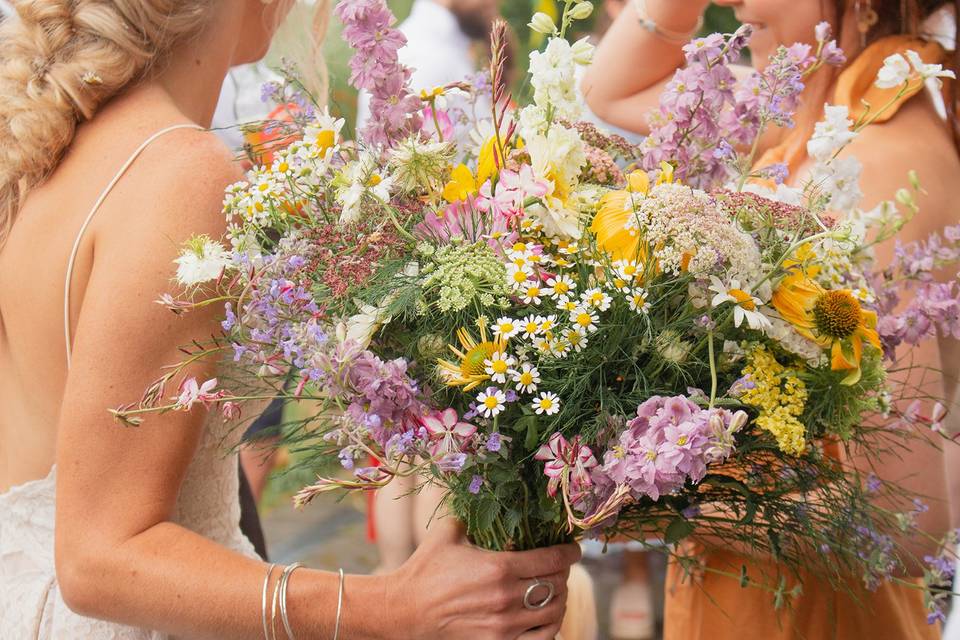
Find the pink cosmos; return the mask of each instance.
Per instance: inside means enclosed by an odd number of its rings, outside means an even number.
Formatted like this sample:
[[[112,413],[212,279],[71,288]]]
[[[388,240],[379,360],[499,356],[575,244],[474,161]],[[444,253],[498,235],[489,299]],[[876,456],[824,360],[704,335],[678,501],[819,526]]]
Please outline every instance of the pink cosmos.
[[[431,440],[430,451],[435,458],[452,453],[460,453],[465,442],[475,435],[478,429],[475,425],[460,420],[456,410],[449,408],[443,411],[421,418],[421,422],[428,432]]]
[[[541,446],[533,458],[545,462],[544,474],[549,478],[547,490],[551,497],[555,496],[564,478],[569,475],[571,482],[571,499],[576,503],[583,490],[592,485],[590,470],[598,466],[598,462],[589,447],[582,443],[579,434],[569,441],[559,432],[552,435],[547,443]]]

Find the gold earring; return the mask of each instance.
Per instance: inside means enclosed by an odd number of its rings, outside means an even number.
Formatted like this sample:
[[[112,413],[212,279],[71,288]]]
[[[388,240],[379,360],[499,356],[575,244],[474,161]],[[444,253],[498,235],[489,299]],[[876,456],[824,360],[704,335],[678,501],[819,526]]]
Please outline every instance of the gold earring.
[[[860,35],[861,47],[865,47],[867,43],[867,37],[872,28],[878,23],[879,17],[872,5],[872,0],[857,0],[855,6],[857,26]]]

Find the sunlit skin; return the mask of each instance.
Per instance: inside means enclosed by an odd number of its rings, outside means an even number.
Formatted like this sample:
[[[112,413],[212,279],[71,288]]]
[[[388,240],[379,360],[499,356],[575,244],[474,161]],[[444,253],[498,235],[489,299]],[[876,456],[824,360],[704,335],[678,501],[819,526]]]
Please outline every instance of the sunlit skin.
[[[137,400],[165,365],[180,360],[178,346],[219,331],[216,308],[177,318],[153,302],[160,292],[168,291],[178,246],[193,234],[222,235],[225,223],[221,211],[223,188],[242,177],[229,152],[212,134],[189,130],[172,131],[149,147],[110,194],[82,240],[72,286],[73,366],[67,375],[63,337],[63,276],[71,246],[91,205],[132,151],[153,133],[178,122],[209,126],[225,73],[233,65],[258,60],[268,48],[274,30],[293,0],[233,0],[220,3],[203,35],[179,46],[158,74],[126,90],[80,128],[65,157],[46,182],[27,197],[0,260],[0,490],[45,477],[54,461],[57,466],[56,560],[59,588],[69,607],[80,614],[192,638],[262,639],[260,593],[267,565],[231,551],[172,522],[179,489],[207,419],[205,411],[175,412],[146,420],[139,428],[125,428],[110,419],[107,409]],[[580,553],[573,545],[520,554],[493,554],[464,545],[461,531],[448,520],[437,524],[417,554],[388,577],[348,576],[340,638],[549,639],[558,631],[566,599],[566,575]],[[289,580],[290,619],[298,637],[327,638],[333,635],[339,581],[335,574],[303,569]],[[559,597],[538,613],[522,609],[522,594],[534,575],[554,582]],[[189,372],[202,380],[214,376],[212,363]]]
[[[865,195],[862,206],[866,211],[892,197],[895,188],[907,185],[907,171],[916,170],[926,192],[919,198],[920,213],[898,236],[904,244],[922,239],[956,221],[955,203],[960,195],[960,163],[947,129],[928,99],[922,96],[911,100],[887,123],[866,128],[844,153],[855,155],[864,165],[860,187]],[[629,2],[598,47],[592,67],[581,85],[592,111],[612,124],[644,134],[648,129],[646,114],[655,107],[666,82],[683,60],[681,46],[649,34],[638,25],[636,11]],[[779,44],[813,41],[814,27],[820,20],[843,21],[841,47],[852,57],[861,49],[853,11],[849,11],[841,18],[824,13],[824,8],[834,4],[816,0],[720,0],[716,3],[731,7],[741,21],[751,23],[756,31],[751,47],[755,64],[762,65]],[[930,511],[920,518],[920,527],[938,537],[949,525],[943,455],[930,446],[918,445],[901,458],[884,459],[882,475],[921,495],[932,496]],[[945,398],[950,406],[958,407],[957,364],[960,359],[960,346],[953,340],[930,340],[914,350],[897,355],[927,368],[914,370],[905,385],[915,385],[931,396]],[[691,30],[709,3],[703,0],[684,1],[647,0],[648,15],[665,29],[680,32]],[[934,549],[915,537],[899,541],[920,558]],[[885,264],[892,259],[893,242],[877,247],[878,262]],[[810,166],[806,161],[791,177],[793,184],[802,184]],[[760,151],[780,141],[785,132],[776,132],[761,141]],[[954,430],[960,428],[960,411],[954,411],[947,421]],[[957,447],[947,447],[946,457],[960,459]],[[960,475],[954,471],[952,475],[960,497]],[[822,93],[809,99],[813,105],[822,101]],[[820,120],[823,113],[813,113],[814,120]],[[944,280],[955,273],[944,273]]]

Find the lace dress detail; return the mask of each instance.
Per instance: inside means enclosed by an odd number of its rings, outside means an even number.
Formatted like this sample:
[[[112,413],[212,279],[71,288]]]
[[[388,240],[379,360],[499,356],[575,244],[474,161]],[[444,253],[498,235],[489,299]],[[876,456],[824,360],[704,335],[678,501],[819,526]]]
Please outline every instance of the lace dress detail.
[[[54,541],[56,469],[52,468],[46,478],[19,485],[0,495],[0,638],[7,640],[158,640],[169,637],[158,632],[100,621],[75,614],[64,603],[57,584],[54,560]],[[240,530],[239,482],[237,454],[233,451],[242,433],[211,413],[196,453],[189,466],[180,491],[172,521],[228,548],[251,557],[257,557],[254,547]],[[163,130],[147,139],[134,153],[103,192],[81,227],[70,258],[65,290],[65,328],[69,368],[70,343],[69,320],[69,293],[73,262],[83,233],[109,192],[143,150],[154,140],[170,131],[185,128],[201,129],[194,125],[177,125]]]

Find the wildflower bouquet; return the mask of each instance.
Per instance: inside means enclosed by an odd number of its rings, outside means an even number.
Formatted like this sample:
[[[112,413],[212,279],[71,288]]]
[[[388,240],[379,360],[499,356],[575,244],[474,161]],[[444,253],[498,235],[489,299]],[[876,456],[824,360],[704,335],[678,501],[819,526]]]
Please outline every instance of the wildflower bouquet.
[[[227,191],[224,210],[231,227],[223,241],[197,237],[179,259],[178,278],[189,294],[163,301],[178,313],[207,304],[224,305],[223,334],[192,347],[190,359],[229,352],[241,372],[228,386],[187,379],[174,401],[164,404],[163,385],[183,374],[186,363],[170,370],[139,406],[116,412],[131,423],[143,412],[216,404],[230,417],[263,392],[246,390],[250,378],[273,387],[265,396],[316,402],[320,409],[285,427],[283,436],[312,462],[338,460],[346,473],[320,479],[297,494],[299,505],[328,490],[374,490],[403,475],[445,487],[448,505],[476,543],[491,549],[526,549],[569,540],[578,535],[639,537],[651,529],[673,544],[696,533],[768,554],[796,570],[830,554],[821,571],[837,579],[853,570],[876,584],[898,564],[889,535],[913,515],[874,506],[873,494],[910,498],[840,464],[842,450],[855,446],[874,458],[890,448],[888,422],[906,420],[887,381],[883,346],[940,329],[957,335],[956,288],[943,288],[939,306],[909,311],[934,320],[923,330],[891,313],[899,281],[911,278],[928,287],[911,256],[937,248],[937,266],[957,259],[957,229],[947,232],[950,244],[904,250],[894,273],[872,271],[871,247],[897,231],[915,204],[908,188],[890,202],[869,213],[858,211],[857,160],[836,156],[870,120],[852,122],[843,108],[830,107],[808,145],[816,167],[804,188],[787,188],[785,166],[755,167],[756,141],[770,125],[789,126],[804,80],[818,69],[844,60],[824,25],[817,29],[818,46],[783,47],[765,71],[738,82],[732,71],[750,30],[698,39],[685,48],[688,63],[667,87],[649,137],[639,149],[584,122],[574,81],[577,67],[590,64],[592,46],[564,39],[570,24],[589,15],[591,3],[566,0],[560,24],[539,13],[530,26],[548,37],[544,50],[530,54],[531,103],[514,109],[504,81],[504,25],[494,27],[490,72],[464,83],[413,94],[396,52],[405,43],[382,0],[343,0],[336,8],[355,52],[351,81],[370,93],[373,117],[353,144],[340,139],[343,122],[310,107],[293,80],[270,91],[302,106],[279,126],[295,141]],[[914,65],[896,86],[900,93],[944,71]],[[849,214],[841,222],[825,212]]]

